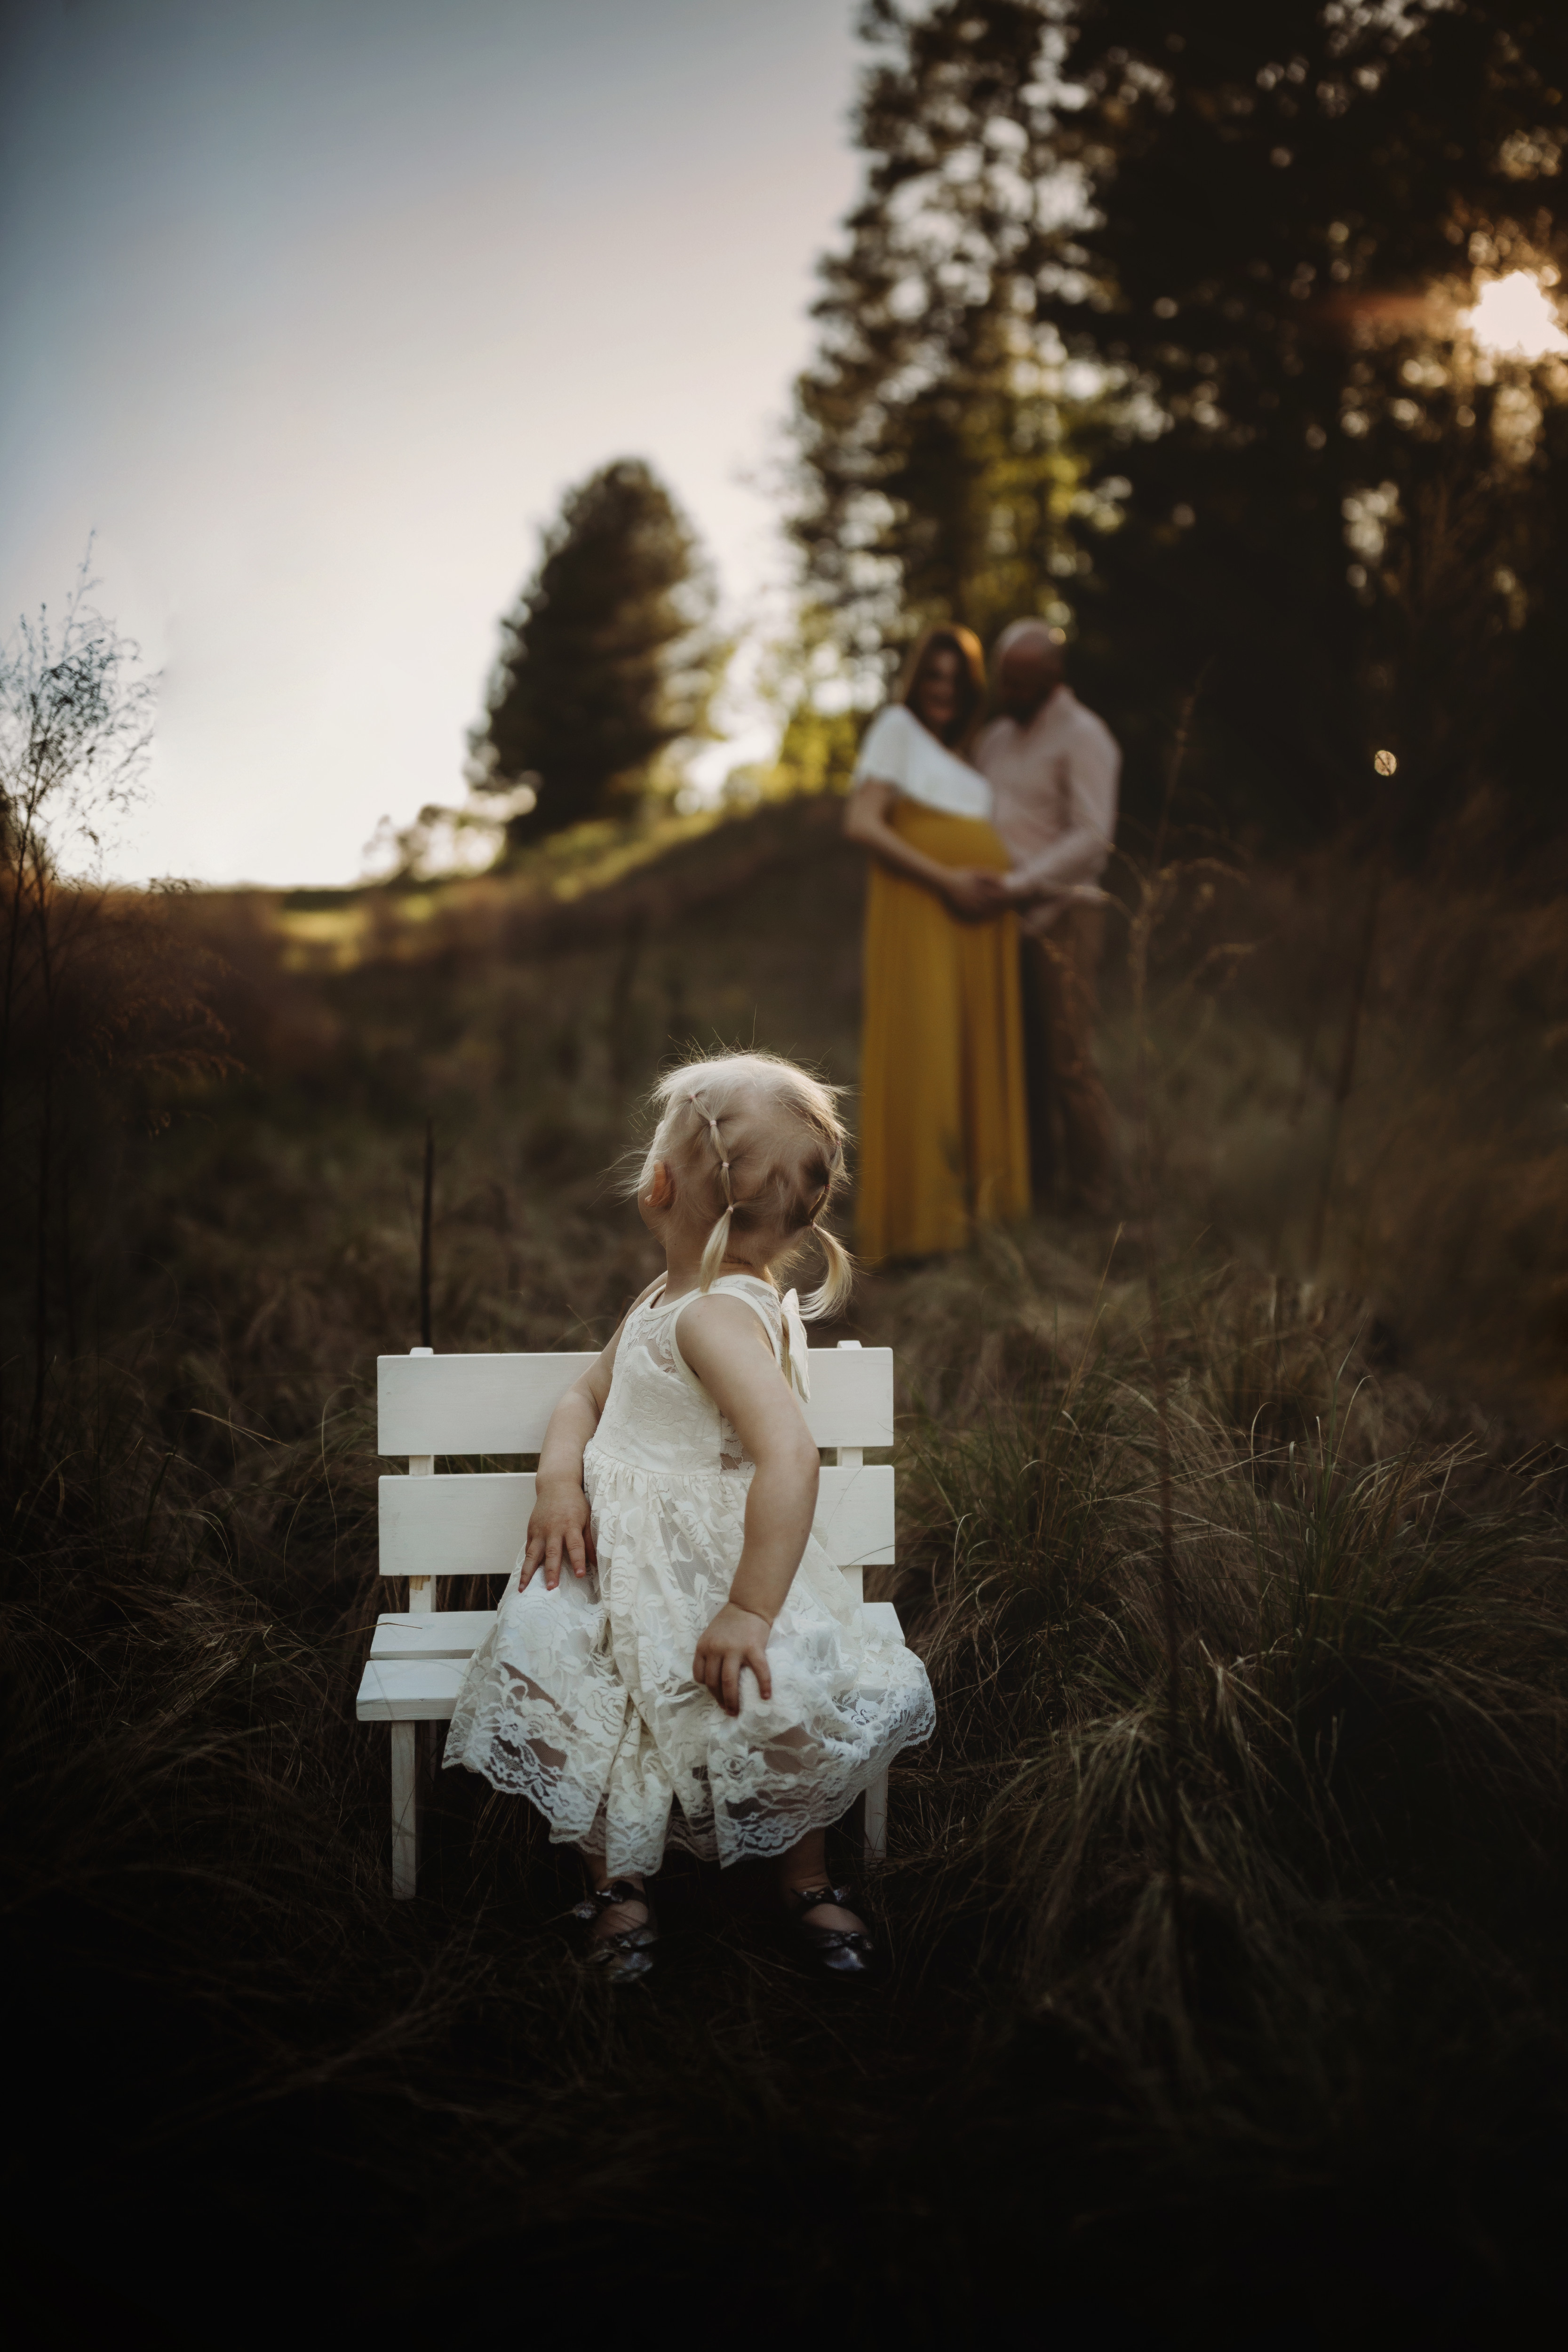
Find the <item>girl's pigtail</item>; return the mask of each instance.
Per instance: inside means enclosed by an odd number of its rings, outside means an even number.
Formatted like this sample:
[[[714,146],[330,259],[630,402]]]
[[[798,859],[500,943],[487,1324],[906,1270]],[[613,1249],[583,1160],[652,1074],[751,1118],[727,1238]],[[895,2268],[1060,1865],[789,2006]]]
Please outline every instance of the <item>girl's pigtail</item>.
[[[854,1260],[834,1234],[825,1227],[814,1227],[826,1262],[822,1285],[801,1304],[801,1314],[805,1320],[818,1320],[837,1316],[847,1306],[853,1288],[855,1274]]]
[[[719,1166],[726,1204],[710,1234],[699,1267],[699,1291],[705,1294],[719,1276],[728,1249],[734,1205],[730,1160],[725,1154],[721,1137],[719,1120],[695,1094],[690,1099],[698,1118],[706,1121]]]
[[[719,1275],[728,1250],[731,1220],[731,1211],[728,1204],[715,1223],[705,1246],[700,1265],[699,1280],[700,1292],[706,1293]]]

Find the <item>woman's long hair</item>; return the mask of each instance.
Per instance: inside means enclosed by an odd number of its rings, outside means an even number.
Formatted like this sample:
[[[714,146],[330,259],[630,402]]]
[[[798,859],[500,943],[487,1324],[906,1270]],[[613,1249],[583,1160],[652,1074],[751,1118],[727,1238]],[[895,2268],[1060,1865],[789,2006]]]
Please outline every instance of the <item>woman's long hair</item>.
[[[986,684],[984,651],[977,636],[970,629],[954,624],[931,624],[922,631],[910,653],[892,698],[910,707],[920,717],[913,697],[930,656],[938,649],[955,653],[960,662],[959,706],[953,720],[942,739],[948,749],[963,755],[977,731],[984,706]]]

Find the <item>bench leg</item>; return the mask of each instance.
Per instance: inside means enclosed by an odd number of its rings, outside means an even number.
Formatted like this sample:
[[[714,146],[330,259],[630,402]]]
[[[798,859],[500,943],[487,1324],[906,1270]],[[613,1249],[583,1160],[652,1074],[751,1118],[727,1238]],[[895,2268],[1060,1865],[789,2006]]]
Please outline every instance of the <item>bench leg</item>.
[[[886,1769],[880,1777],[866,1788],[864,1798],[864,1827],[866,1853],[868,1860],[879,1861],[885,1859],[887,1849],[887,1829],[889,1797],[889,1775]]]
[[[417,1787],[417,1726],[412,1721],[394,1723],[391,1727],[392,1834],[393,1893],[396,1899],[411,1899],[416,1895],[418,1854],[416,1794]]]

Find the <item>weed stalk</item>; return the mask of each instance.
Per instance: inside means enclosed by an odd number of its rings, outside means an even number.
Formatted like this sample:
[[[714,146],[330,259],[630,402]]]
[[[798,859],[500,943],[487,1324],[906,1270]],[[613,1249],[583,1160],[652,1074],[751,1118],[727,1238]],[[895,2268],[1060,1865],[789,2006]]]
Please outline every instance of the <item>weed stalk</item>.
[[[1188,742],[1193,715],[1202,680],[1200,676],[1181,704],[1149,874],[1142,877],[1130,940],[1131,977],[1136,1045],[1134,1108],[1156,1416],[1160,1522],[1161,1599],[1166,1671],[1166,1846],[1173,1932],[1184,2002],[1190,2007],[1183,1874],[1181,1742],[1182,1704],[1179,1633],[1173,1550],[1169,1372],[1161,1275],[1154,1140],[1150,1100],[1147,988],[1150,947],[1173,877],[1165,863],[1170,813]]]
[[[427,1116],[426,1131],[420,1234],[419,1296],[420,1345],[427,1349],[433,1346],[431,1297],[432,1225],[435,1148],[433,1116]]]
[[[1324,1242],[1344,1108],[1353,1084],[1364,1003],[1374,949],[1384,876],[1385,858],[1381,839],[1376,855],[1352,980],[1331,1112],[1330,1130],[1308,1247],[1306,1270],[1308,1280],[1316,1279]]]

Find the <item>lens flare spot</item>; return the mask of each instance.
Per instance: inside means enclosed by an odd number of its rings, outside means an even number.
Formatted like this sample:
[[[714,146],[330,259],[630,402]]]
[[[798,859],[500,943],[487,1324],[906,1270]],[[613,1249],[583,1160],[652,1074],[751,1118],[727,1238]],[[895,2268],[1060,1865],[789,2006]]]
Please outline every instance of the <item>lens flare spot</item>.
[[[1538,276],[1518,269],[1483,285],[1474,307],[1461,314],[1461,323],[1468,327],[1480,349],[1500,356],[1532,360],[1568,352],[1568,341],[1554,307]]]

